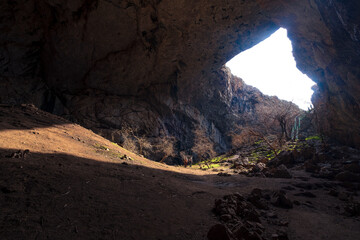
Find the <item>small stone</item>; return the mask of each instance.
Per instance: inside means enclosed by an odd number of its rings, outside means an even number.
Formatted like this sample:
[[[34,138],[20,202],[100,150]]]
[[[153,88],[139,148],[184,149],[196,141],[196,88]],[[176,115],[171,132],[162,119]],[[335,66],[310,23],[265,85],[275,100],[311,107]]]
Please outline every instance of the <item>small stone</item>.
[[[22,157],[24,158],[28,157],[26,156],[30,154],[30,151],[31,150],[27,149],[23,151],[23,153]]]
[[[307,147],[303,149],[300,153],[304,158],[305,160],[312,159],[315,153],[315,149],[312,147]]]
[[[276,234],[272,234],[271,239],[274,240],[278,240],[279,238],[280,237]]]
[[[312,198],[316,198],[316,195],[312,194],[314,193],[308,192],[303,192],[299,193],[293,195],[295,196],[302,196]]]
[[[227,177],[231,176],[231,174],[222,172],[221,172],[216,175],[220,176]]]
[[[292,185],[298,188],[310,190],[313,188],[313,185],[309,183],[296,183]]]
[[[256,223],[256,226],[261,229],[264,230],[266,228],[260,223]]]
[[[349,194],[348,194],[345,192],[341,192],[340,194],[339,192],[338,198],[342,201],[347,201],[349,198]]]
[[[274,193],[272,201],[271,201],[273,205],[279,207],[288,209],[293,208],[293,204],[291,200],[290,200],[285,196],[285,192],[281,191]]]
[[[345,171],[343,172],[342,172],[336,175],[336,180],[344,182],[360,182],[360,174],[353,173],[349,171]]]
[[[358,202],[351,202],[353,203],[348,203],[344,208],[347,214],[352,217],[360,216],[360,203]]]
[[[293,165],[294,161],[294,153],[291,151],[283,151],[279,153],[277,157],[279,159],[278,163],[281,164],[285,164],[283,165],[289,166]]]
[[[291,191],[295,190],[295,188],[290,186],[286,186],[284,187],[281,188],[285,190]]]
[[[269,218],[277,218],[277,214],[276,213],[271,211],[272,212],[268,212],[266,216]]]
[[[326,166],[321,168],[319,172],[319,177],[324,178],[333,179],[335,175],[336,174],[332,171],[331,166],[330,164],[330,166]]]
[[[236,213],[234,209],[230,207],[228,207],[227,210],[228,213],[233,216],[236,216]]]
[[[225,201],[221,199],[216,199],[215,202],[215,206],[216,208],[221,205],[225,203]]]
[[[336,197],[340,194],[339,193],[333,189],[332,189],[327,193],[330,195]]]
[[[343,168],[347,171],[349,171],[355,173],[360,173],[360,167],[359,163],[352,163],[347,165]]]
[[[257,208],[260,209],[265,210],[269,209],[267,202],[259,196],[254,195],[250,195],[247,200],[251,203]]]
[[[252,196],[256,196],[261,197],[262,195],[262,190],[258,188],[256,188],[252,190],[251,194]]]
[[[260,218],[260,214],[255,210],[253,210],[245,209],[243,214],[243,218],[248,221],[256,222],[260,223],[261,222]]]
[[[278,238],[280,240],[289,240],[289,239],[286,232],[282,230],[278,230],[277,232]]]
[[[317,165],[311,160],[310,160],[306,162],[305,161],[304,167],[305,165],[305,171],[307,172],[314,173],[318,173],[320,171],[320,167]]]
[[[227,222],[231,220],[232,218],[233,217],[229,214],[224,214],[220,216],[220,219],[225,222]]]
[[[228,209],[225,204],[221,204],[223,205],[220,205],[214,208],[214,212],[219,215],[222,216],[220,215],[228,214],[228,210],[227,212]]]
[[[277,178],[292,178],[292,176],[288,170],[285,165],[280,165],[279,167],[274,169],[270,171],[272,177]]]
[[[303,203],[303,205],[313,209],[315,209],[315,208],[312,204],[311,202],[305,202],[307,203]]]
[[[18,150],[18,151],[4,157],[11,158],[26,158],[28,154],[29,155],[30,154],[30,150],[28,149],[24,150],[25,151],[21,150]]]
[[[289,222],[287,221],[282,220],[284,221],[279,221],[278,226],[288,226]]]
[[[234,238],[238,240],[248,240],[252,239],[256,240],[258,239],[260,240],[262,238],[257,238],[260,236],[256,235],[255,234],[255,233],[251,231],[247,228],[241,224],[233,231]]]
[[[237,199],[239,201],[243,201],[245,199],[244,196],[239,193],[235,193],[234,195]]]
[[[260,237],[259,233],[255,232],[250,232],[249,236],[246,238],[244,239],[247,240],[262,240],[261,235]]]

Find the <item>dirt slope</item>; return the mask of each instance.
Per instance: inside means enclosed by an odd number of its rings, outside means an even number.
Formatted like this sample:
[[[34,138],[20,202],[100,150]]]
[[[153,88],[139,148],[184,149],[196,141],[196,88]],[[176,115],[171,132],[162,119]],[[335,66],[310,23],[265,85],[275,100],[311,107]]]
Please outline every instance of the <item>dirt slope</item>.
[[[237,192],[247,194],[255,187],[274,190],[297,183],[324,184],[326,180],[312,179],[303,172],[293,172],[295,178],[289,179],[248,178],[243,176],[222,177],[203,171],[163,165],[140,157],[77,125],[27,105],[13,107],[0,105],[0,239],[164,239],[205,239],[209,228],[219,221],[211,211],[214,205],[214,200],[226,194]],[[288,196],[301,204],[289,210],[277,209],[278,214],[290,223],[286,230],[290,239],[357,239],[360,235],[360,223],[358,218],[341,216],[342,201],[327,194],[327,189],[319,188],[312,191],[317,197],[310,200],[304,197],[295,197],[290,190]],[[346,191],[332,182],[339,192]],[[293,188],[296,193],[302,190]]]

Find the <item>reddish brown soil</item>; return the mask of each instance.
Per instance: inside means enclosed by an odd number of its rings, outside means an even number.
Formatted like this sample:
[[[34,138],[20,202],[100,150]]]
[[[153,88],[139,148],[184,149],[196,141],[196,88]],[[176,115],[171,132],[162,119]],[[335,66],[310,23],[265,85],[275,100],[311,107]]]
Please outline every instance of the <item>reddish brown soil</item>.
[[[243,176],[220,177],[210,172],[169,166],[153,162],[133,154],[86,129],[67,121],[29,106],[0,106],[0,239],[188,239],[206,239],[206,234],[211,226],[219,222],[212,212],[215,199],[234,192],[249,193],[254,187],[277,190],[295,183],[323,183],[327,180],[314,179],[301,171],[293,171],[295,178],[289,179],[248,178]],[[360,239],[360,220],[354,217],[347,217],[342,214],[344,202],[338,198],[328,195],[328,189],[322,187],[311,191],[316,197],[311,199],[294,195],[302,189],[288,190],[288,196],[293,200],[297,200],[302,204],[289,210],[278,209],[279,215],[290,223],[286,229],[290,239]],[[29,154],[19,158],[9,158],[15,151],[30,149]],[[334,182],[330,182],[340,192],[347,192]],[[132,159],[119,159],[124,153]]]

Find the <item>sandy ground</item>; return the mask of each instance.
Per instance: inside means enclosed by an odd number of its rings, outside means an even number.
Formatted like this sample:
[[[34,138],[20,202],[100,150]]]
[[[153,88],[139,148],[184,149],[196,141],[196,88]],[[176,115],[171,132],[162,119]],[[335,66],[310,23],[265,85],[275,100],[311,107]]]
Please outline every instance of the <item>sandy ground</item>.
[[[169,166],[151,161],[131,153],[86,129],[60,118],[29,106],[21,106],[13,107],[0,105],[0,239],[152,239],[156,240],[181,239],[207,239],[206,235],[211,226],[220,222],[212,212],[215,199],[234,192],[247,194],[254,188],[277,190],[284,187],[289,189],[287,194],[290,199],[299,201],[300,205],[288,210],[278,208],[277,213],[290,223],[286,229],[289,239],[360,239],[360,223],[359,218],[342,215],[345,202],[328,194],[330,188],[358,199],[357,192],[349,192],[335,182],[312,178],[303,171],[293,171],[294,179],[249,178],[241,175],[234,175],[230,177],[221,177],[212,172]],[[294,195],[305,190],[294,186],[297,183],[305,183],[315,186],[310,191],[317,197],[311,198]],[[15,154],[18,150],[30,150],[28,154]],[[124,154],[131,158],[124,158]]]

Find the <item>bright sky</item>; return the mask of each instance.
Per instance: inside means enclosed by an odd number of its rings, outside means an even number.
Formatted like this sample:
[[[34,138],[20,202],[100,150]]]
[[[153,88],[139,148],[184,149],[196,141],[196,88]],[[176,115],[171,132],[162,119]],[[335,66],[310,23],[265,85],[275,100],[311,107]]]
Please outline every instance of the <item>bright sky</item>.
[[[265,40],[252,48],[241,53],[228,62],[226,64],[234,75],[241,77],[247,84],[255,87],[265,94],[270,95],[275,95],[282,99],[294,102],[296,104],[301,108],[305,110],[311,105],[311,96],[314,92],[310,89],[315,83],[309,78],[298,70],[292,52],[292,47],[291,42],[287,37],[287,30],[282,28],[281,28]]]

